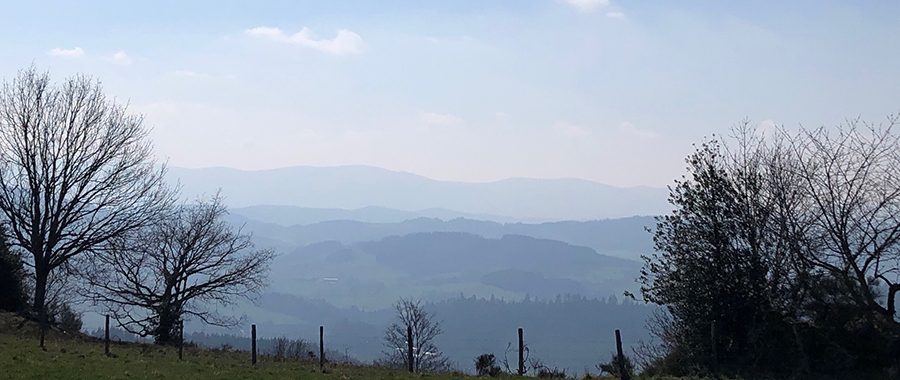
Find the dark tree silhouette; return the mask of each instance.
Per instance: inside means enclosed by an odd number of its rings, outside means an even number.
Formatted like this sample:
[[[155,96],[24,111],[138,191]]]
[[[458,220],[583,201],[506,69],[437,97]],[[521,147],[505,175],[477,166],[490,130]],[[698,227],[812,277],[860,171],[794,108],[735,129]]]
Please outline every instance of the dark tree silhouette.
[[[412,299],[402,299],[393,305],[396,313],[396,321],[389,326],[385,332],[384,339],[385,351],[383,364],[398,368],[407,368],[409,364],[407,331],[410,327],[412,331],[413,363],[414,370],[418,372],[439,372],[449,370],[449,361],[438,348],[435,343],[435,338],[442,333],[440,323],[434,319],[433,315],[425,310],[421,301]]]
[[[900,288],[900,136],[893,131],[898,119],[889,116],[887,124],[867,124],[854,119],[836,130],[816,129],[791,132],[781,128],[769,135],[758,134],[745,124],[735,130],[734,145],[722,145],[716,140],[705,141],[688,159],[688,175],[669,189],[673,212],[658,219],[654,234],[656,252],[646,257],[641,279],[644,300],[666,306],[669,315],[658,326],[651,326],[660,338],[668,360],[654,362],[676,364],[675,371],[726,372],[752,374],[808,372],[816,370],[877,371],[897,364],[897,349],[900,345],[900,326],[896,319],[895,297]]]
[[[26,270],[24,260],[18,252],[10,250],[7,240],[6,232],[4,228],[0,227],[0,310],[15,312],[21,312],[27,310],[28,306],[28,295],[27,278],[28,274]]]
[[[675,206],[674,212],[659,219],[654,238],[657,252],[645,258],[646,263],[641,279],[645,300],[667,306],[679,330],[674,337],[691,361],[712,368],[718,363],[745,359],[756,338],[753,334],[762,324],[768,311],[772,309],[768,289],[769,260],[775,245],[764,239],[768,235],[760,233],[770,210],[765,203],[758,170],[737,170],[717,141],[709,141],[700,145],[695,153],[688,158],[688,177],[671,188],[670,202]],[[746,162],[738,162],[742,168],[751,164]]]
[[[164,185],[165,168],[155,164],[141,116],[127,114],[126,107],[106,98],[99,83],[83,76],[72,77],[59,84],[51,84],[49,74],[41,74],[32,68],[20,72],[14,80],[5,83],[0,94],[0,210],[8,226],[12,245],[20,247],[30,254],[34,272],[33,311],[46,329],[47,287],[52,273],[78,255],[100,249],[110,240],[148,224],[171,202],[172,194]]]
[[[94,257],[95,270],[91,271],[90,282],[94,290],[94,300],[107,306],[112,315],[127,331],[144,336],[154,336],[158,344],[172,344],[178,341],[177,328],[185,316],[194,317],[205,323],[221,326],[235,325],[237,320],[210,311],[215,306],[230,306],[238,297],[250,298],[258,293],[264,285],[273,253],[269,250],[254,250],[249,237],[223,220],[227,212],[220,196],[175,208],[171,216],[155,224],[113,241],[108,251]]]

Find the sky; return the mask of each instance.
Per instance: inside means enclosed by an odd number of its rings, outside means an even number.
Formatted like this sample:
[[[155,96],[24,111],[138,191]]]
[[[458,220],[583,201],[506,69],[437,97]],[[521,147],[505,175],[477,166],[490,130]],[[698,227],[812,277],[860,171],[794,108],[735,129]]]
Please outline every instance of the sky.
[[[3,2],[0,23],[0,77],[7,79],[31,64],[59,79],[81,72],[101,80],[108,94],[144,116],[159,158],[174,166],[262,169],[299,165],[367,165],[414,173],[437,179],[480,182],[512,177],[581,178],[619,186],[665,186],[681,175],[693,143],[748,119],[754,126],[834,126],[853,118],[879,122],[900,110],[900,22],[900,1],[656,1],[650,0],[296,1],[31,1]]]

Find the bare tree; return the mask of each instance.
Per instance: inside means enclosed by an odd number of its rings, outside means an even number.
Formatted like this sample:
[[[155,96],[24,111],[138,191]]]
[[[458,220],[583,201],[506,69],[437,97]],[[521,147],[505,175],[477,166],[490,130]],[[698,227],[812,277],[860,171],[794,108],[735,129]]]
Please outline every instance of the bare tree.
[[[177,326],[184,316],[193,316],[205,323],[220,326],[234,325],[239,321],[213,312],[215,307],[232,305],[238,297],[249,298],[258,293],[264,285],[273,253],[269,250],[254,250],[249,236],[234,228],[222,219],[228,213],[220,197],[216,196],[211,199],[175,208],[170,217],[151,226],[115,240],[108,251],[97,255],[93,259],[96,270],[91,271],[90,282],[95,291],[94,300],[107,306],[113,317],[129,332],[143,336],[154,336],[158,344],[169,344],[177,341]]]
[[[898,123],[898,117],[888,117],[888,124],[871,124],[853,120],[832,133],[825,129],[805,130],[790,140],[796,157],[796,172],[806,200],[804,212],[797,216],[797,224],[807,225],[812,243],[800,256],[804,263],[828,274],[841,283],[851,300],[862,310],[871,310],[893,323],[896,315],[895,298],[900,289],[900,136],[894,130]],[[887,294],[880,294],[879,286]]]
[[[169,205],[173,197],[164,184],[165,168],[155,164],[141,116],[127,114],[126,107],[106,98],[99,83],[85,76],[75,76],[59,84],[51,84],[49,75],[37,73],[33,67],[20,72],[14,80],[5,83],[0,94],[0,211],[8,226],[12,244],[30,253],[34,274],[33,310],[45,329],[48,281],[52,273],[78,255],[102,249],[108,241],[147,224]]]
[[[274,338],[271,342],[271,348],[268,353],[274,360],[279,362],[290,361],[297,361],[310,360],[314,359],[314,353],[310,350],[310,346],[304,339],[291,339],[281,336],[283,337]]]
[[[449,361],[438,348],[435,343],[435,339],[442,333],[440,323],[434,320],[434,316],[425,310],[420,300],[408,299],[401,299],[393,305],[396,313],[396,321],[389,326],[385,332],[384,341],[385,348],[383,364],[398,368],[405,368],[409,366],[407,331],[410,327],[412,332],[413,362],[415,372],[440,372],[448,370],[450,366]]]

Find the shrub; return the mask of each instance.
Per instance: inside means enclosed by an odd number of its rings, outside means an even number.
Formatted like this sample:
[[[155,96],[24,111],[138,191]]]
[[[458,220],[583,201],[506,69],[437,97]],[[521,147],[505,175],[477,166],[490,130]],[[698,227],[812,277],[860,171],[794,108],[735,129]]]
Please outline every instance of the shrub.
[[[67,304],[62,304],[62,305],[53,309],[54,314],[52,317],[53,323],[61,330],[68,333],[76,333],[81,331],[83,323],[81,314],[75,311]]]
[[[307,344],[303,339],[295,340],[289,339],[285,337],[274,338],[272,345],[272,348],[269,354],[272,356],[275,361],[300,361],[306,359],[313,359],[314,355],[312,352],[307,350]],[[312,356],[307,357],[308,354],[312,354]]]
[[[606,373],[618,378],[621,378],[622,373],[620,369],[621,368],[620,364],[624,364],[624,369],[631,379],[634,377],[634,363],[626,356],[622,356],[623,363],[620,363],[620,358],[617,354],[613,354],[609,362],[605,363],[601,363],[597,365],[597,369],[602,373]]]
[[[566,379],[567,375],[565,369],[551,368],[545,366],[538,369],[537,373],[537,377],[543,379]]]
[[[475,362],[476,372],[479,376],[484,376],[497,377],[501,373],[501,369],[496,363],[496,358],[494,354],[482,354],[476,358]]]

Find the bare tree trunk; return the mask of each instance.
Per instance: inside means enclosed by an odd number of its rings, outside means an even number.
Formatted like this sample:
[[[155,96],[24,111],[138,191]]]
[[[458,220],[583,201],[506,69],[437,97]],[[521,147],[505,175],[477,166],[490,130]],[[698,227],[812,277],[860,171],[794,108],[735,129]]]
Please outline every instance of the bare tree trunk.
[[[415,373],[415,368],[416,368],[415,364],[414,351],[415,347],[414,346],[412,326],[407,326],[407,333],[406,337],[407,341],[407,357],[408,371],[411,373]]]
[[[34,298],[33,311],[37,317],[40,328],[40,347],[43,348],[45,347],[44,341],[48,322],[46,306],[46,297],[48,280],[49,274],[45,265],[39,263],[39,261],[35,261],[35,281]]]
[[[889,320],[893,320],[895,316],[896,312],[895,300],[897,291],[900,291],[900,284],[892,284],[889,288],[887,299],[887,308],[886,313]]]
[[[172,310],[169,310],[170,306],[166,305],[165,304],[159,314],[159,320],[157,328],[156,343],[160,345],[170,345],[176,343],[174,334],[177,322],[179,318]]]
[[[179,335],[178,344],[179,348],[178,352],[179,360],[183,360],[184,337],[184,321],[180,319],[179,324]]]

